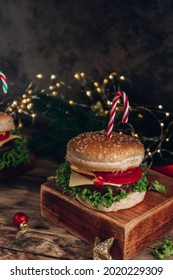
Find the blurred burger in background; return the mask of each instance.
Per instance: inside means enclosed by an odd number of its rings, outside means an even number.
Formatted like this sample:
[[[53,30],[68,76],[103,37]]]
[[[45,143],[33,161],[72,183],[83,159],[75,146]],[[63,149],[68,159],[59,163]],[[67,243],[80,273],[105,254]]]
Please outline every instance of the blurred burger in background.
[[[0,179],[4,179],[2,170],[3,171],[8,169],[15,168],[19,166],[24,164],[24,165],[29,163],[29,152],[27,146],[27,140],[19,134],[19,132],[15,129],[15,125],[12,117],[4,112],[0,112]]]

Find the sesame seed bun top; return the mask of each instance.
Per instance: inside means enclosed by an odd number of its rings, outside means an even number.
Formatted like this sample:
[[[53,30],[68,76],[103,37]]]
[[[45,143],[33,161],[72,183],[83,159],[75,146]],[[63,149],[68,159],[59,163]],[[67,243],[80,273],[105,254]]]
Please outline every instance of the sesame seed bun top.
[[[98,131],[96,132],[87,132],[80,134],[69,141],[67,145],[67,151],[66,158],[69,163],[74,165],[79,168],[92,171],[121,171],[125,170],[129,168],[137,167],[142,163],[144,156],[144,147],[142,143],[138,139],[128,135],[113,132],[111,139],[107,137],[107,131]]]
[[[14,130],[15,128],[14,122],[12,117],[9,115],[3,112],[0,112],[0,132]]]

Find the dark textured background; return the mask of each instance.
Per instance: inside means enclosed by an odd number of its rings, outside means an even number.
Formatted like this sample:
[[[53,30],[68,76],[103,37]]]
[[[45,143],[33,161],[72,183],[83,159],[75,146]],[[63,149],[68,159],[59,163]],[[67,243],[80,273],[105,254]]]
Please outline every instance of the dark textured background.
[[[55,73],[63,80],[68,82],[72,79],[75,72],[81,71],[86,73],[96,79],[102,78],[112,71],[115,71],[129,78],[132,82],[134,86],[134,96],[138,102],[153,104],[163,104],[167,110],[173,111],[172,107],[173,99],[173,66],[172,62],[173,52],[173,0],[102,0],[73,0],[75,1],[67,0],[0,0],[0,33],[1,37],[0,50],[0,70],[6,74],[11,82],[15,83],[18,88],[24,89],[37,73],[42,73],[48,75]]]

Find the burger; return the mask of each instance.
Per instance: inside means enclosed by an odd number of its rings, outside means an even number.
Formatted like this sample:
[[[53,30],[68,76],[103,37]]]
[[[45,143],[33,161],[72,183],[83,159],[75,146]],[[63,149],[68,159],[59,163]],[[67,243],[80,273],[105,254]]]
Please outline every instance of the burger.
[[[27,146],[26,139],[20,136],[19,132],[15,129],[15,125],[12,117],[4,112],[0,112],[0,171],[7,169],[7,168],[19,166],[21,164],[25,164],[29,162],[29,152],[27,148]],[[2,171],[0,174],[1,175],[2,175]]]
[[[71,139],[67,144],[66,161],[60,165],[57,171],[56,184],[63,188],[63,192],[90,208],[101,211],[108,212],[131,208],[144,200],[148,183],[146,176],[146,171],[140,166],[144,158],[144,147],[140,140],[131,136],[115,132],[113,132],[111,139],[107,137],[107,131],[97,131],[95,132],[85,132]]]

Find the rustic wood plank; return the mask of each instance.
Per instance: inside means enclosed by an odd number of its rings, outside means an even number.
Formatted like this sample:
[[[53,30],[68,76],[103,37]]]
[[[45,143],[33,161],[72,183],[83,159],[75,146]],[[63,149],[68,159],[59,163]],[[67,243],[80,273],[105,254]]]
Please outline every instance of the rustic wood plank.
[[[9,180],[18,176],[21,174],[23,174],[28,171],[34,169],[36,165],[36,159],[34,154],[30,154],[29,157],[29,163],[25,164],[21,164],[15,167],[11,167],[0,170],[0,182],[3,181]]]
[[[34,186],[33,177],[28,177],[28,181],[23,180],[23,175],[10,182],[6,183],[6,187],[1,182],[0,187],[0,193],[4,195],[0,195],[0,209],[1,213],[0,218],[0,247],[5,249],[18,251],[45,256],[45,258],[49,257],[59,259],[87,259],[91,249],[86,243],[71,235],[67,234],[60,228],[45,220],[40,214],[40,184],[36,186],[36,181]],[[19,230],[13,224],[12,219],[14,214],[19,211],[26,213],[29,218],[29,229],[20,239],[16,239]],[[2,253],[1,258],[3,259]],[[38,184],[38,177],[37,182]]]
[[[66,235],[63,231],[61,235],[57,228],[53,235],[48,233],[51,229],[51,224],[47,231],[43,230],[30,229],[24,234],[18,238],[15,237],[17,236],[16,231],[7,229],[3,227],[2,229],[6,234],[3,235],[2,231],[0,233],[2,234],[1,241],[1,248],[6,248],[4,249],[19,251],[27,253],[41,255],[43,259],[43,257],[48,258],[46,257],[57,259],[87,259],[90,257],[90,253],[91,249],[82,241],[73,236]],[[0,257],[3,259],[3,256]]]
[[[40,255],[29,253],[23,251],[19,251],[10,249],[11,250],[3,248],[0,247],[0,260],[53,260],[56,258]]]
[[[35,168],[27,172],[27,175],[30,176],[42,177],[47,178],[49,176],[55,176],[56,170],[57,170],[58,164],[57,162],[52,160],[52,161],[44,159],[40,160],[37,160]]]

